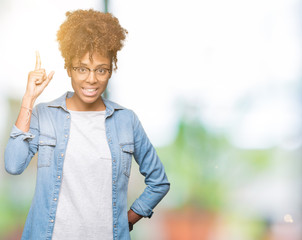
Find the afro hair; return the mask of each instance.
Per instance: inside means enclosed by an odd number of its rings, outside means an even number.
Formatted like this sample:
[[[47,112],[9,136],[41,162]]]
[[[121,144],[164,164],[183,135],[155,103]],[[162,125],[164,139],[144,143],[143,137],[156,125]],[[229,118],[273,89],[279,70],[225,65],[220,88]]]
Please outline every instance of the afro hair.
[[[96,52],[105,57],[110,57],[112,62],[114,65],[114,70],[117,70],[117,51],[121,50],[127,33],[127,30],[121,27],[117,18],[110,13],[104,13],[90,9],[88,10],[78,10],[70,12],[66,12],[66,19],[60,27],[57,33],[57,40],[59,43],[59,48],[65,61],[65,68],[71,67],[71,62],[75,57],[81,59],[88,51],[91,60],[93,52]]]

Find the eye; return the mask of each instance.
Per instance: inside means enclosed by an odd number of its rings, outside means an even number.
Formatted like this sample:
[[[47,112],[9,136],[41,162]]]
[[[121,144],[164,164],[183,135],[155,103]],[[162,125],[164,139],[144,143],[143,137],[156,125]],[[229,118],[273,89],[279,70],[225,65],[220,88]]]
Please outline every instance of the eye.
[[[107,69],[101,68],[97,69],[96,72],[97,74],[104,75],[106,73]]]
[[[77,68],[78,72],[81,73],[85,73],[89,70],[88,69],[84,67],[81,67]]]

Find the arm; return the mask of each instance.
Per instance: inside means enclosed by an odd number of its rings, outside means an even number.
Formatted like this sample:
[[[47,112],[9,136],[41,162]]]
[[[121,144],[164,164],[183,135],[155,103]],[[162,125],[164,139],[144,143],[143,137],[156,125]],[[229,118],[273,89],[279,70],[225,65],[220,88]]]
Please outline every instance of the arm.
[[[130,209],[136,214],[142,217],[151,217],[153,213],[153,210],[156,206],[168,192],[170,188],[170,184],[168,180],[165,172],[164,167],[159,158],[154,148],[148,138],[137,116],[134,113],[134,157],[139,166],[140,173],[145,177],[145,184],[147,185],[142,194],[135,200]],[[135,217],[138,219],[138,216]]]
[[[35,108],[30,116],[30,127],[28,126],[29,130],[27,132],[23,131],[16,126],[16,123],[13,127],[6,147],[4,156],[5,164],[5,168],[7,172],[14,175],[21,174],[26,168],[30,162],[35,153],[37,152],[38,148],[39,133],[37,113]],[[19,115],[22,115],[22,108]],[[22,116],[17,118],[22,119]],[[26,113],[26,120],[28,116]]]
[[[41,61],[40,57],[39,52],[36,52],[36,63],[35,70],[29,73],[26,91],[22,101],[21,109],[20,110],[19,115],[15,124],[17,128],[24,132],[28,132],[30,127],[31,113],[34,104],[39,95],[40,95],[49,83],[52,78],[54,74],[53,70],[47,77],[45,69],[41,69]]]
[[[41,62],[40,57],[38,51],[36,54],[36,65],[35,70],[29,73],[28,78],[27,86],[25,94],[22,100],[21,108],[16,122],[12,129],[8,143],[5,150],[5,168],[8,173],[13,174],[21,174],[28,165],[33,156],[37,152],[38,146],[39,130],[38,125],[38,121],[36,109],[32,110],[35,101],[49,83],[53,76],[55,72],[51,72],[47,77],[44,69],[41,69]]]

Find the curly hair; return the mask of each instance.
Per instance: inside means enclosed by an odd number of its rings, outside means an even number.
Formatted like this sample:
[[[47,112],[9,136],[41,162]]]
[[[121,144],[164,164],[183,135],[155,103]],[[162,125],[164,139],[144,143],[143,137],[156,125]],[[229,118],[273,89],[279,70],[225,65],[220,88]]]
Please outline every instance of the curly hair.
[[[124,41],[126,37],[127,30],[121,27],[117,18],[110,13],[104,13],[90,9],[88,10],[78,10],[70,12],[66,12],[66,20],[61,25],[57,33],[57,40],[59,43],[59,48],[65,61],[65,68],[71,67],[72,60],[76,57],[80,59],[89,51],[89,57],[92,61],[92,56],[93,52],[96,52],[103,56],[111,58],[112,63],[114,63],[114,70],[117,70],[117,51],[121,50]]]

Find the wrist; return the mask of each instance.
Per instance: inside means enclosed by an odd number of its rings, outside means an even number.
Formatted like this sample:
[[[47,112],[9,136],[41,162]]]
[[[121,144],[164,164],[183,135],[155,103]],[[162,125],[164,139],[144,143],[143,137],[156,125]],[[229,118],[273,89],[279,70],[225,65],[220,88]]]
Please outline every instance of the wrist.
[[[24,107],[32,109],[34,104],[36,100],[36,98],[28,95],[26,94],[25,94],[22,99],[22,106],[24,106]]]
[[[128,222],[132,222],[130,223],[134,224],[142,218],[142,216],[136,213],[131,209],[128,211]]]

